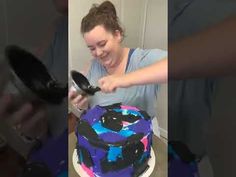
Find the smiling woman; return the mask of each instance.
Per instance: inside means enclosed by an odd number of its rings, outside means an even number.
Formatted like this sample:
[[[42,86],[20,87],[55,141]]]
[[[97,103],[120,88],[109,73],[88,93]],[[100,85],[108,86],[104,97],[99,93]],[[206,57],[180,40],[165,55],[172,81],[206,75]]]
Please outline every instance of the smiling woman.
[[[82,19],[81,26],[81,32],[87,45],[89,48],[94,58],[98,59],[101,65],[103,65],[109,74],[120,73],[124,73],[124,69],[127,62],[128,48],[121,47],[121,42],[124,36],[124,31],[121,27],[118,19],[114,5],[108,1],[106,1],[99,6],[93,6],[90,10],[88,14]]]
[[[110,1],[105,1],[99,5],[93,5],[85,17],[83,17],[81,24],[81,33],[86,44],[94,58],[91,63],[88,72],[85,74],[91,85],[98,85],[98,80],[105,76],[113,74],[123,74],[134,71],[141,68],[152,64],[166,57],[167,52],[159,49],[145,49],[124,47],[122,44],[124,37],[124,31],[119,22],[115,7]],[[78,95],[72,88],[69,94],[71,102],[79,109],[86,109],[98,105],[104,106],[120,102],[127,105],[137,106],[146,111],[153,117],[155,117],[155,104],[158,85],[144,85],[123,89],[117,89],[115,93],[107,94],[100,92],[98,92],[88,100],[87,96]]]
[[[70,70],[81,70],[80,66],[83,65],[83,59],[89,58],[85,54],[87,50],[92,55],[92,59],[86,72],[82,72],[87,79],[89,84],[93,86],[99,86],[98,81],[105,76],[126,74],[144,67],[152,65],[158,61],[167,58],[167,52],[160,49],[142,49],[137,47],[144,45],[138,42],[142,37],[142,27],[146,25],[140,19],[145,6],[144,5],[149,1],[137,0],[135,2],[118,0],[104,1],[100,4],[94,5],[89,9],[92,1],[82,0],[76,0],[77,4],[70,5],[70,8],[77,7],[74,11],[76,13],[69,16],[73,22],[78,23],[78,20],[81,20],[80,28],[81,36],[75,40],[78,33],[78,26],[76,27],[71,24],[70,33],[70,66]],[[95,127],[96,130],[112,129],[121,133],[121,137],[131,135],[132,131],[124,132],[120,129],[122,125],[126,131],[128,127],[133,127],[129,120],[136,121],[137,115],[135,114],[136,108],[145,111],[149,117],[150,125],[153,125],[153,131],[156,136],[160,135],[156,115],[156,107],[155,103],[157,98],[158,84],[141,85],[125,88],[118,88],[114,93],[107,93],[99,91],[94,94],[85,94],[80,90],[84,90],[79,86],[83,81],[81,78],[76,84],[81,88],[76,90],[74,86],[75,77],[73,77],[73,72],[71,72],[72,84],[73,85],[69,92],[69,100],[71,104],[72,111],[80,119],[75,127],[75,132],[82,130],[86,133],[97,136],[86,123],[79,126],[85,115],[89,116],[89,120],[94,121],[95,116],[100,117],[100,111],[105,112],[99,108],[104,107],[110,110],[113,105],[125,105],[122,113],[116,108],[114,114],[109,111],[107,118],[101,118],[101,122],[104,120],[105,127]],[[106,163],[107,157],[105,157],[105,161],[99,154],[100,153],[95,147],[96,154],[90,154],[88,146],[83,146],[86,148],[77,148],[82,150],[76,152],[81,161],[82,168],[91,176],[95,170],[97,159],[101,160],[104,168],[108,168],[109,170],[105,169],[99,176],[125,176],[130,177],[134,175],[115,171],[120,165],[123,170],[124,161],[120,157],[121,148],[111,147],[111,151],[105,147],[110,152],[115,152],[111,155],[118,157],[115,159],[109,155],[108,159],[116,162],[114,166],[113,163]],[[136,148],[143,147],[135,137],[140,138],[138,133],[148,129],[143,123],[127,142],[132,150],[124,151],[134,155],[139,152]],[[115,137],[120,136],[116,133],[111,135],[106,130],[103,135],[110,138],[113,142],[117,141]],[[131,11],[126,7],[127,3],[131,7],[135,5],[139,10],[135,9]],[[124,117],[129,118],[122,121],[117,116],[116,111]],[[125,23],[126,28],[122,27],[119,21],[118,14],[120,15],[122,23]],[[135,41],[137,45],[132,45],[131,43],[127,43],[126,38],[130,41]],[[78,145],[82,146],[83,139],[76,138],[79,142]],[[128,17],[132,25],[127,24],[127,18],[123,18],[124,16]],[[128,162],[134,162],[134,159],[128,158]],[[80,45],[80,47],[75,50],[74,45]],[[93,112],[94,108],[98,108],[99,112]],[[140,173],[144,172],[146,168],[141,168]],[[77,15],[82,17],[74,21]],[[147,141],[143,139],[145,149]],[[133,116],[127,115],[127,111],[131,113]],[[124,29],[126,29],[127,35],[124,34]],[[142,162],[141,165],[145,165],[146,162]],[[92,2],[102,2],[94,0]],[[78,57],[73,57],[76,53]],[[136,143],[132,143],[134,138]],[[74,143],[71,148],[75,148]],[[69,14],[72,13],[71,8]],[[126,153],[126,157],[130,157]],[[78,11],[78,6],[81,8]],[[168,155],[164,154],[165,158]],[[134,23],[136,20],[137,24]]]
[[[94,58],[98,59],[99,63],[104,66],[109,74],[120,73],[124,73],[124,67],[123,67],[127,62],[127,60],[128,48],[122,48],[120,45],[121,39],[121,35],[120,31],[117,30],[113,33],[107,31],[103,25],[99,25],[95,27],[90,31],[85,33],[84,34],[84,38]],[[117,68],[120,67],[120,69]]]

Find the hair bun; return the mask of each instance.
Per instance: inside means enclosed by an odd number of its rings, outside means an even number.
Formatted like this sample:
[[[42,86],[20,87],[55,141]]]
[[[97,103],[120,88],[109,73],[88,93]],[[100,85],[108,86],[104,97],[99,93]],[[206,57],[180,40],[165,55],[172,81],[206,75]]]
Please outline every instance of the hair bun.
[[[107,31],[112,32],[113,34],[117,31],[115,30],[119,30],[123,38],[124,36],[124,31],[120,25],[118,15],[117,17],[115,6],[109,1],[105,1],[99,5],[97,4],[93,4],[87,15],[82,19],[81,26],[81,33],[83,34],[86,32],[88,32],[98,25],[103,25]]]
[[[109,1],[104,1],[103,3],[99,5],[98,10],[102,13],[104,13],[110,15],[115,18],[117,17],[116,10],[113,4]]]

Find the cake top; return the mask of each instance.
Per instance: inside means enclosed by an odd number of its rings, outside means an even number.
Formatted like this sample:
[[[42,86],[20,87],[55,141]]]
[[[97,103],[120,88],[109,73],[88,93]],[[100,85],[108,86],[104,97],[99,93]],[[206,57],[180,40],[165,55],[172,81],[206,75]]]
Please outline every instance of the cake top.
[[[142,137],[149,134],[152,130],[151,120],[149,115],[144,111],[137,108],[137,107],[122,105],[120,103],[107,106],[96,106],[90,109],[83,114],[79,122],[77,130],[81,135],[85,137],[93,143],[98,145],[102,145],[106,146],[108,144],[116,146],[121,146],[128,142],[130,142],[142,139]]]

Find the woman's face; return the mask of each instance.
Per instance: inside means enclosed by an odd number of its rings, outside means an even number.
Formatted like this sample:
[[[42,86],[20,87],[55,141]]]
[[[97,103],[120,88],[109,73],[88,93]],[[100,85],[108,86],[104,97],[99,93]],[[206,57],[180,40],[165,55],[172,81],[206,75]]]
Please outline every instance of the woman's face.
[[[102,25],[97,25],[99,26],[94,27],[91,31],[84,33],[84,39],[94,58],[98,59],[101,64],[106,68],[108,68],[115,67],[117,62],[117,58],[119,58],[121,46],[120,43],[122,38],[120,32],[118,31],[114,34],[106,30]]]

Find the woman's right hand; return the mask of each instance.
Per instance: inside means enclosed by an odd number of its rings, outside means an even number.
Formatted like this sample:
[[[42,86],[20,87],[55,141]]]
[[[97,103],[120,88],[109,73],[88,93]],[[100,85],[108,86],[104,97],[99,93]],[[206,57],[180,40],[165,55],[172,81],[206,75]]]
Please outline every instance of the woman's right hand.
[[[88,96],[79,94],[78,93],[75,89],[76,88],[72,87],[69,90],[69,95],[68,93],[69,100],[74,107],[78,110],[80,111],[85,110],[88,108]]]
[[[112,75],[106,76],[100,79],[99,80],[98,82],[102,92],[107,93],[115,92],[117,88],[126,88],[131,86],[131,84],[129,80],[129,76],[128,78],[126,74],[125,76],[124,74],[122,75]]]

